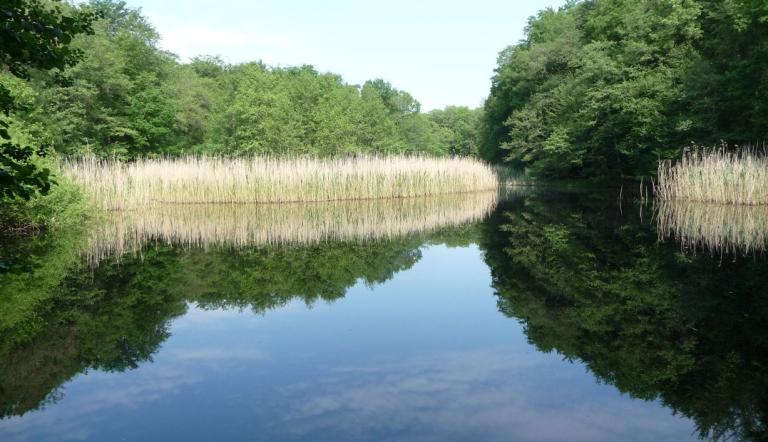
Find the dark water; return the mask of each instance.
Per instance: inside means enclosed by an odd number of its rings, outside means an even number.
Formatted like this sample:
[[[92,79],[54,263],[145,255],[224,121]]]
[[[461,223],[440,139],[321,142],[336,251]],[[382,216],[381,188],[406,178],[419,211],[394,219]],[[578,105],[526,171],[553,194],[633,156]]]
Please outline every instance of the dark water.
[[[509,198],[483,222],[387,240],[234,248],[173,247],[159,244],[90,269],[80,257],[85,232],[63,232],[25,244],[4,245],[0,299],[0,440],[59,440],[516,441],[675,441],[725,438],[762,440],[766,435],[768,360],[768,262],[761,256],[750,257],[683,253],[673,239],[660,244],[652,216],[640,217],[636,207],[617,207],[615,196],[542,193]]]

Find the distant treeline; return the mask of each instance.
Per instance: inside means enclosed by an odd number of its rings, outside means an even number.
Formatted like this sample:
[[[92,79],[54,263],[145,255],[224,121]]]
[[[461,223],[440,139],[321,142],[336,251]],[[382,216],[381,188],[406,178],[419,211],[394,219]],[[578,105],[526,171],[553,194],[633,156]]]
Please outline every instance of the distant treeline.
[[[380,79],[369,81],[361,86],[346,84],[339,75],[319,72],[310,66],[278,68],[256,62],[232,65],[215,56],[200,56],[185,64],[159,47],[160,35],[140,12],[117,0],[91,0],[78,6],[63,2],[44,0],[25,0],[20,2],[45,10],[55,7],[63,8],[63,16],[73,16],[86,10],[96,13],[91,32],[75,35],[68,47],[81,53],[79,61],[59,71],[34,70],[30,82],[0,69],[0,85],[9,91],[14,103],[10,118],[11,134],[23,143],[68,155],[90,154],[128,159],[159,154],[210,153],[229,155],[261,154],[334,156],[356,153],[399,153],[416,152],[435,155],[470,155],[477,152],[476,131],[479,112],[458,106],[427,113],[420,112],[420,104],[409,94]],[[17,34],[26,37],[24,29]]]
[[[730,144],[762,143],[768,133],[768,2],[761,0],[573,0],[557,10],[547,9],[530,19],[525,39],[501,52],[480,129],[482,157],[495,162],[507,162],[547,178],[609,178],[655,174],[659,159],[677,158],[688,143],[713,144],[722,140]]]

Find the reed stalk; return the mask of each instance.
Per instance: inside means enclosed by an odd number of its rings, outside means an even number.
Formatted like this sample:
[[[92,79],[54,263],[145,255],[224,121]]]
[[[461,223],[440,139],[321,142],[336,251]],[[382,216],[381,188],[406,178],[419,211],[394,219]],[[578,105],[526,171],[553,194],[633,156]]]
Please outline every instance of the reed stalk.
[[[680,161],[676,163],[665,161],[660,163],[658,171],[658,181],[655,187],[656,197],[662,201],[682,201],[745,205],[768,205],[768,155],[753,149],[745,149],[734,152],[728,150],[725,146],[715,149],[700,149],[695,147],[685,153]]]
[[[95,205],[110,210],[121,210],[177,204],[201,204],[222,203],[233,204],[307,202],[401,198],[498,189],[499,183],[497,176],[489,166],[477,160],[464,158],[431,158],[415,156],[400,156],[384,157],[367,156],[358,158],[326,159],[301,158],[283,159],[260,157],[226,159],[222,158],[198,157],[143,159],[128,163],[112,160],[101,160],[91,157],[65,162],[64,173],[82,188]]]

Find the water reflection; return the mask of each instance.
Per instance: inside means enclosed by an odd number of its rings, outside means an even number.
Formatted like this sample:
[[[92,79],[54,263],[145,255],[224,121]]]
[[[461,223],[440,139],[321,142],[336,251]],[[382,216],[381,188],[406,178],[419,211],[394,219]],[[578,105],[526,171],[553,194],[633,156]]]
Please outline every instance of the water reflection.
[[[538,195],[505,205],[486,223],[484,241],[486,260],[492,270],[500,311],[523,322],[529,340],[542,352],[556,351],[570,360],[583,361],[599,380],[639,399],[660,399],[665,405],[695,421],[701,437],[714,439],[761,440],[768,435],[768,266],[764,260],[730,261],[707,255],[693,256],[682,252],[678,244],[658,244],[655,226],[642,223],[625,209],[622,215],[608,198],[575,194],[567,195]]]
[[[203,309],[248,308],[259,314],[281,307],[296,299],[310,305],[320,300],[331,301],[343,297],[349,287],[361,280],[370,286],[387,281],[397,272],[410,268],[421,258],[420,246],[434,242],[467,246],[477,234],[476,226],[468,225],[435,231],[427,234],[367,242],[335,242],[226,249],[181,248],[163,244],[144,250],[141,256],[128,255],[88,270],[80,261],[78,241],[39,245],[27,249],[41,255],[36,259],[42,263],[30,273],[1,275],[0,296],[0,357],[0,416],[20,415],[61,398],[58,387],[82,371],[93,369],[111,372],[135,368],[142,362],[149,361],[167,336],[170,321],[186,312],[190,302]]]
[[[94,266],[107,257],[120,257],[129,252],[138,252],[148,243],[153,242],[203,248],[224,246],[238,248],[253,246],[291,243],[310,244],[326,241],[365,241],[399,237],[477,221],[487,216],[496,205],[498,193],[494,191],[465,194],[379,200],[343,201],[303,204],[199,205],[171,205],[111,213],[90,235],[87,257]]]
[[[182,213],[125,221],[113,241],[103,231],[97,241],[87,231],[43,239],[20,248],[27,271],[0,275],[0,411],[0,434],[32,434],[58,414],[54,430],[86,431],[68,417],[99,413],[99,407],[125,403],[138,410],[162,402],[174,411],[203,398],[223,410],[213,431],[256,425],[263,438],[309,440],[332,429],[340,439],[368,438],[505,440],[513,433],[517,439],[681,440],[690,434],[683,421],[670,419],[672,411],[694,422],[702,439],[764,440],[768,413],[768,265],[763,258],[734,261],[707,254],[691,255],[674,242],[658,243],[665,228],[625,207],[620,211],[613,195],[537,193],[511,195],[482,222],[458,224],[481,216],[496,199],[427,208],[359,208],[301,214],[254,215],[247,206],[238,214],[208,214],[210,207],[193,208],[212,220],[185,219]],[[90,267],[80,259],[84,245],[105,244],[98,266]],[[286,228],[275,227],[276,241],[255,233],[265,220],[284,220]],[[323,310],[288,320],[297,305],[319,305]],[[349,295],[362,285],[382,289],[378,298]],[[428,267],[424,267],[425,246],[436,244],[458,248],[434,250]],[[302,226],[321,229],[319,236],[289,232]],[[509,344],[523,337],[541,353]],[[132,421],[121,415],[103,417],[107,423]],[[58,404],[74,391],[76,398],[63,408]],[[219,335],[201,321],[219,324]],[[488,292],[488,268],[495,297]],[[158,438],[164,428],[148,428]],[[402,227],[420,219],[421,227]]]
[[[728,205],[681,202],[663,202],[658,208],[658,233],[661,240],[672,239],[680,243],[683,249],[694,253],[700,250],[714,254],[727,255],[746,255],[764,253],[768,244],[768,207],[762,206]]]

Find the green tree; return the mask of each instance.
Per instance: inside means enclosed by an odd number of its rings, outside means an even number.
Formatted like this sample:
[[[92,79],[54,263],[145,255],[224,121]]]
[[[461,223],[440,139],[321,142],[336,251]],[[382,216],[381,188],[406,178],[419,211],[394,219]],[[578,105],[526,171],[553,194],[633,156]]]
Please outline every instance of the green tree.
[[[83,54],[69,45],[76,35],[92,33],[91,25],[95,16],[92,12],[71,8],[57,1],[21,0],[3,0],[0,4],[0,66],[18,78],[30,79],[30,70],[61,70],[76,63]],[[14,138],[10,115],[16,108],[16,100],[11,91],[4,83],[0,83],[0,197],[7,198],[19,197],[28,199],[37,192],[47,194],[51,184],[50,171],[46,168],[40,168],[33,161],[33,155],[42,156],[46,155],[46,146],[20,145]]]
[[[481,125],[481,155],[494,162],[504,161],[544,177],[614,178],[655,174],[658,160],[676,158],[691,141],[709,145],[722,139],[733,145],[760,142],[768,115],[765,104],[768,85],[765,74],[768,42],[768,6],[763,2],[751,0],[718,1],[712,0],[669,1],[594,0],[569,3],[558,10],[546,9],[530,20],[524,41],[501,52]]]
[[[479,120],[481,113],[481,109],[473,110],[466,107],[454,106],[450,106],[442,110],[435,110],[428,113],[429,119],[439,127],[442,131],[443,140],[441,142],[443,148],[448,154],[456,156],[479,156],[478,138]]]
[[[376,91],[392,116],[401,116],[420,112],[420,103],[416,100],[408,93],[394,88],[392,84],[382,79],[368,80],[363,87],[369,87]]]
[[[57,151],[67,154],[95,153],[100,155],[130,158],[140,155],[173,152],[180,143],[182,125],[177,127],[178,99],[171,94],[181,91],[170,86],[175,83],[177,63],[173,56],[158,49],[159,35],[138,10],[126,7],[125,2],[112,0],[93,0],[88,6],[103,17],[94,24],[94,34],[78,38],[71,44],[84,54],[82,62],[64,73],[68,81],[59,87],[43,87],[40,106],[42,111],[35,116],[37,120],[49,127]]]
[[[210,133],[210,145],[213,149],[235,155],[247,153],[278,155],[309,154],[319,156],[335,156],[371,152],[382,153],[415,152],[439,154],[447,150],[438,134],[440,129],[426,115],[419,112],[419,103],[408,94],[397,90],[382,80],[367,82],[361,87],[345,84],[339,75],[318,72],[311,66],[288,68],[271,68],[261,63],[248,63],[221,70],[209,60],[197,60],[191,65],[217,80],[220,100],[213,106],[214,123]]]

